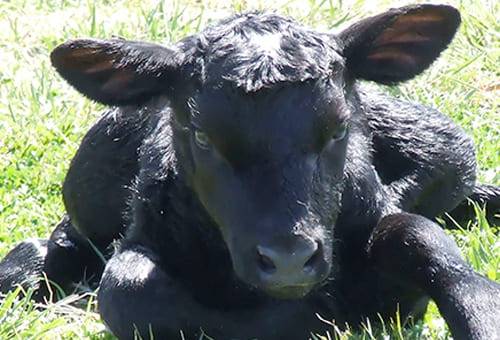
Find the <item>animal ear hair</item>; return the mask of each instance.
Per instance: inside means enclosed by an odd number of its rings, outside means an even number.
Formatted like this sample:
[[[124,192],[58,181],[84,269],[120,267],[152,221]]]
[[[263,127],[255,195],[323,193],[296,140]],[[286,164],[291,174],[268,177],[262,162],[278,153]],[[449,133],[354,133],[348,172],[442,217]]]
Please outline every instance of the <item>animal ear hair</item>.
[[[461,21],[459,11],[450,6],[425,4],[426,5],[416,5],[393,9],[379,15],[362,20],[347,28],[338,35],[349,70],[355,77],[385,84],[391,84],[410,79],[424,71],[433,62],[452,40]]]
[[[80,39],[69,41],[55,48],[51,54],[51,62],[61,76],[80,92],[91,99],[107,105],[123,105],[138,104],[149,99],[153,96],[167,91],[174,82],[173,78],[181,63],[182,56],[172,50],[162,46],[149,43],[130,41],[122,39],[101,40],[93,39]]]

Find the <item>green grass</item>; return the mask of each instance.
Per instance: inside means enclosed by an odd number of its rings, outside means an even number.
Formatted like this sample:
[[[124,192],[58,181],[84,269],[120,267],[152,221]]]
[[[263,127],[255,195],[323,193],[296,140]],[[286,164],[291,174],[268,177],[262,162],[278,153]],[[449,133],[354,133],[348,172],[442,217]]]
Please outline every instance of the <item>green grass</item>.
[[[308,25],[323,29],[334,29],[350,20],[394,6],[399,6],[403,1],[345,1],[337,0],[243,1],[145,1],[14,0],[0,3],[0,258],[19,241],[29,237],[47,237],[64,212],[61,197],[61,185],[70,160],[85,132],[98,117],[102,107],[85,99],[61,80],[50,66],[48,55],[55,46],[69,38],[90,36],[106,38],[115,35],[133,39],[165,42],[174,41],[234,11],[271,8],[293,17]],[[497,20],[500,4],[494,0],[447,1],[462,9],[463,21],[459,34],[446,52],[425,74],[399,87],[386,89],[400,97],[434,106],[451,117],[475,138],[477,149],[480,181],[500,184],[500,141],[498,108],[500,83],[498,68],[500,58],[499,25]],[[70,339],[77,338],[106,339],[111,338],[100,321],[91,292],[82,297],[71,296],[54,304],[36,307],[30,300],[17,298],[17,292],[12,292],[0,306],[0,339]],[[481,217],[476,225],[452,233],[469,262],[478,270],[494,280],[500,280],[500,245],[497,226],[489,226]],[[435,307],[431,307],[424,320],[404,330],[396,317],[381,330],[373,330],[368,322],[363,332],[330,330],[330,338],[372,339],[377,337],[442,339],[450,336]]]

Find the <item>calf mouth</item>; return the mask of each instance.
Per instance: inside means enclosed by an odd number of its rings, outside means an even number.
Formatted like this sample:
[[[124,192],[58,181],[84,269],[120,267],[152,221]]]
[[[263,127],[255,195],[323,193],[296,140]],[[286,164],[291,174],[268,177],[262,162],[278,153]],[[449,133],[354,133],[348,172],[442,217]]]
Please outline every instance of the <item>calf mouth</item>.
[[[288,300],[299,299],[303,298],[309,294],[313,289],[317,285],[290,285],[286,286],[276,286],[264,288],[262,289],[265,293],[274,298]]]

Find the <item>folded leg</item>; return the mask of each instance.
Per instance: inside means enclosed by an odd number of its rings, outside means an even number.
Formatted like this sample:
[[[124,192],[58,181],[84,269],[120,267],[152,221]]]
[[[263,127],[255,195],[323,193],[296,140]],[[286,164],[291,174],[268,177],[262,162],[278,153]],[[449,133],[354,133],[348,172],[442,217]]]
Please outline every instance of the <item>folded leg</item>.
[[[132,246],[114,255],[107,265],[102,278],[98,295],[99,308],[102,318],[114,334],[121,339],[132,339],[138,334],[145,338],[153,334],[155,339],[179,339],[182,332],[187,339],[199,338],[202,332],[217,339],[251,339],[256,337],[261,340],[286,339],[306,339],[310,331],[322,331],[326,326],[316,317],[314,308],[304,303],[293,301],[267,300],[258,306],[248,307],[215,308],[206,306],[199,302],[180,281],[174,279],[162,269],[156,256],[147,248],[140,246]]]
[[[395,214],[383,218],[373,232],[368,249],[370,258],[373,263],[378,269],[396,280],[412,285],[428,294],[436,303],[442,315],[447,322],[452,334],[455,339],[500,339],[500,328],[498,324],[500,317],[500,284],[487,279],[474,271],[462,258],[458,248],[453,240],[435,223],[422,216],[410,214]]]
[[[58,225],[48,240],[33,239],[22,242],[9,252],[5,258],[0,262],[0,292],[5,293],[13,289],[18,285],[35,289],[34,299],[43,300],[49,293],[49,288],[47,284],[53,284],[67,292],[71,289],[71,284],[86,278],[91,282],[93,277],[95,282],[100,278],[104,265],[96,251],[90,244],[88,240],[81,236],[73,227],[67,215]]]
[[[486,218],[491,225],[500,225],[500,187],[492,185],[480,184],[474,187],[473,193],[464,200],[455,208],[451,211],[449,213],[452,219],[460,225],[463,226],[469,221],[475,219],[476,214],[473,202],[484,208]],[[447,216],[445,216],[446,224],[448,226],[454,226],[453,222],[448,220]]]
[[[48,240],[36,239],[28,239],[18,245],[8,253],[6,257],[0,262],[0,293],[6,293],[19,285],[27,288],[31,287],[35,288],[39,287],[41,282],[45,256],[47,253],[47,246]]]

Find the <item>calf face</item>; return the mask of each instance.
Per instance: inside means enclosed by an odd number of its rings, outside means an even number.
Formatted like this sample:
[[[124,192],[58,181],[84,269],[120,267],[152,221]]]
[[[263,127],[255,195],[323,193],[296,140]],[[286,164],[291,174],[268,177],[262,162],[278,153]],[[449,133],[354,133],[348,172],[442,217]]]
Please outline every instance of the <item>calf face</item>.
[[[291,286],[309,287],[325,278],[329,271],[332,251],[331,231],[339,211],[343,170],[347,137],[347,126],[350,114],[346,104],[342,102],[342,89],[329,78],[273,87],[250,95],[239,90],[233,91],[230,85],[223,85],[220,89],[204,88],[196,97],[197,107],[192,122],[195,131],[190,141],[194,168],[192,175],[193,187],[206,209],[220,227],[230,252],[236,272],[248,282],[271,291],[283,292],[283,286]]]
[[[59,46],[52,54],[52,61],[60,74],[86,96],[109,105],[140,105],[156,95],[169,96],[174,114],[171,121],[177,158],[183,177],[219,228],[229,250],[235,272],[242,280],[278,297],[301,297],[329,275],[332,264],[332,232],[341,207],[344,168],[350,133],[362,133],[363,129],[350,130],[349,125],[364,113],[357,102],[354,81],[359,78],[390,84],[412,78],[430,65],[451,40],[460,21],[457,10],[447,6],[419,5],[397,9],[360,21],[337,35],[309,30],[291,20],[272,14],[247,14],[237,15],[167,48],[158,45],[120,40],[74,40]]]

